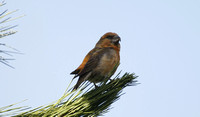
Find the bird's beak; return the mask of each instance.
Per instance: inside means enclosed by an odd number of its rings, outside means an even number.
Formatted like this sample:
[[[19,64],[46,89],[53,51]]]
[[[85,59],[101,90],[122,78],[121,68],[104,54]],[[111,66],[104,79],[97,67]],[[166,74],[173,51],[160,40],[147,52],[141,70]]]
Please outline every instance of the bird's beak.
[[[118,35],[117,35],[116,34],[113,38],[113,40],[116,44],[117,43],[122,40],[121,39]]]

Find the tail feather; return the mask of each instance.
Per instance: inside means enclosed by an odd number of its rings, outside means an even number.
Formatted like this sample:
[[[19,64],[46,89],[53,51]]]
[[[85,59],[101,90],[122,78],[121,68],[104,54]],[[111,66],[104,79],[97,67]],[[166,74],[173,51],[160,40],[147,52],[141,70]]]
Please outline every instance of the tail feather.
[[[84,80],[83,77],[79,77],[78,81],[77,82],[72,91],[75,90],[77,90],[80,85]]]
[[[79,78],[77,82],[72,91],[75,90],[77,90],[81,83],[85,81],[91,76],[91,72],[89,72],[89,73],[82,76],[79,76]],[[77,76],[76,75],[76,77],[77,77]]]

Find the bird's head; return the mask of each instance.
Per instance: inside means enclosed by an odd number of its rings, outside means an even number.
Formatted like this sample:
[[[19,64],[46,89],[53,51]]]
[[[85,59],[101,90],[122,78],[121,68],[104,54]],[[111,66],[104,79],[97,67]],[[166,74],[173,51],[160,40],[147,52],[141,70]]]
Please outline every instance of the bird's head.
[[[109,33],[104,34],[97,43],[95,47],[101,47],[99,48],[104,47],[114,47],[120,49],[120,43],[118,43],[122,40],[121,39],[117,34],[112,32],[107,32]]]

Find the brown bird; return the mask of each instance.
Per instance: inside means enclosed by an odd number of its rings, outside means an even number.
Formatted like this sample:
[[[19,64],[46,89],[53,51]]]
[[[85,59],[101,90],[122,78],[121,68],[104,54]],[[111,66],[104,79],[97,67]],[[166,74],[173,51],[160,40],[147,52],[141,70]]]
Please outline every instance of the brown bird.
[[[71,73],[71,74],[75,74],[74,78],[78,77],[79,75],[79,78],[76,84],[73,89],[74,90],[76,90],[82,82],[87,81],[87,80],[94,83],[94,84],[96,87],[95,83],[103,82],[108,80],[115,72],[120,62],[120,56],[119,52],[120,50],[120,46],[119,41],[121,41],[120,37],[115,33],[109,32],[105,34],[104,34],[97,43],[95,47],[86,55],[82,63],[77,69],[72,72]]]

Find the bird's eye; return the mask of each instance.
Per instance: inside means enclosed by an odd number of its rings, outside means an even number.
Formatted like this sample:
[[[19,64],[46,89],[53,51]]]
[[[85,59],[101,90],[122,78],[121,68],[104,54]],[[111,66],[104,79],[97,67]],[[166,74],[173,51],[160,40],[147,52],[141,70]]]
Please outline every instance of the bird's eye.
[[[112,39],[114,37],[112,36],[107,36],[108,39]]]

